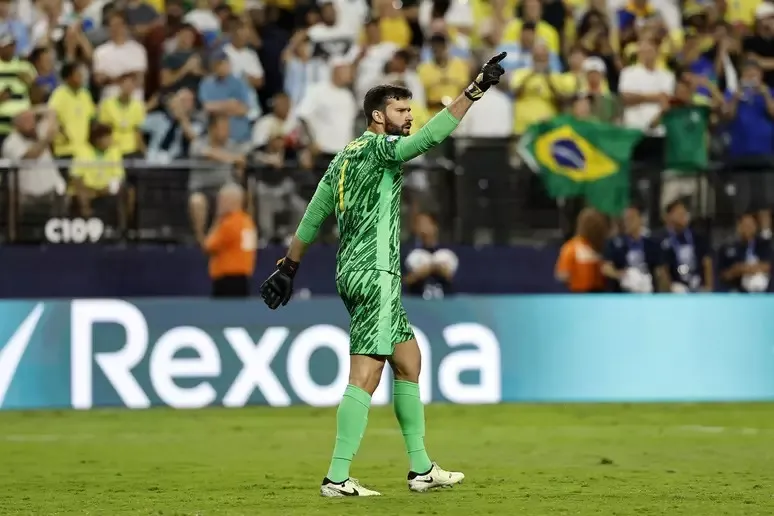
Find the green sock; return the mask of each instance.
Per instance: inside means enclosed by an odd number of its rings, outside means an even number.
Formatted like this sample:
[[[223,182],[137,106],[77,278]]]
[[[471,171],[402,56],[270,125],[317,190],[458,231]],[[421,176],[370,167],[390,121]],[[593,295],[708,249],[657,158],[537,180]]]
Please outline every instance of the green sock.
[[[348,385],[337,411],[337,436],[332,458],[328,472],[327,478],[334,482],[341,482],[349,478],[349,471],[352,460],[357,452],[366,428],[371,400],[371,396],[365,391],[353,385]]]
[[[429,471],[432,465],[425,449],[424,440],[425,431],[424,406],[420,398],[419,387],[417,383],[400,380],[395,380],[393,390],[394,410],[401,428],[410,462],[410,470],[417,473],[423,473]]]

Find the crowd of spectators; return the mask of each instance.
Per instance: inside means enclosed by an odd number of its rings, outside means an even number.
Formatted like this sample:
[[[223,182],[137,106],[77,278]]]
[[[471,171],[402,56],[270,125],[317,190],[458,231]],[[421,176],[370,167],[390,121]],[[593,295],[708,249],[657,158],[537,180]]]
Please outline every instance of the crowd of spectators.
[[[0,0],[0,136],[3,158],[24,161],[17,186],[22,214],[28,207],[75,212],[83,216],[114,210],[113,196],[135,199],[115,216],[128,219],[145,196],[133,188],[120,159],[143,163],[142,168],[179,166],[187,171],[187,213],[196,237],[205,233],[213,192],[231,179],[246,183],[263,241],[284,238],[302,214],[305,200],[328,161],[362,129],[358,106],[369,87],[384,82],[402,83],[413,91],[414,132],[461,91],[486,57],[499,50],[509,52],[503,64],[509,77],[482,99],[457,130],[456,137],[517,139],[531,124],[562,113],[643,130],[648,135],[635,150],[635,161],[660,160],[664,150],[664,129],[659,117],[673,106],[688,103],[707,104],[713,111],[713,128],[723,152],[745,178],[733,184],[737,214],[753,209],[763,235],[770,236],[774,174],[745,174],[751,170],[770,165],[774,149],[774,5],[768,0],[419,0],[296,0]],[[689,206],[695,213],[710,215],[713,208],[706,203],[708,185],[672,177],[666,170],[660,200],[662,210],[679,198],[693,198]],[[419,173],[408,181],[413,185],[426,184]],[[245,178],[258,168],[257,180]]]

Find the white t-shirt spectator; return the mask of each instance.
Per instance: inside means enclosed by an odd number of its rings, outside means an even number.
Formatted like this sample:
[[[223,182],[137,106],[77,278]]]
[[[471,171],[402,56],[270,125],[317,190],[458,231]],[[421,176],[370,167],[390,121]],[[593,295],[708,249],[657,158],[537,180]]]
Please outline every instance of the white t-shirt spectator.
[[[291,135],[298,130],[299,123],[297,118],[293,116],[288,116],[285,121],[270,113],[261,117],[255,124],[253,128],[251,140],[253,148],[260,148],[267,144],[271,138],[280,135],[287,137]]]
[[[312,81],[317,82],[327,81],[330,77],[330,63],[332,59],[341,59],[352,64],[357,56],[358,50],[354,36],[349,28],[343,27],[340,23],[333,26],[329,26],[319,22],[308,30],[309,43],[312,48]]]
[[[367,91],[376,83],[383,74],[385,65],[392,57],[398,49],[397,45],[391,42],[382,42],[367,48],[363,57],[360,61],[357,68],[357,74],[355,80],[355,90],[358,101],[362,101]]]
[[[18,170],[19,184],[19,191],[22,195],[35,196],[41,196],[55,192],[63,194],[66,188],[64,180],[59,173],[50,150],[46,149],[37,159],[29,160],[35,164],[22,167]],[[5,141],[2,147],[2,158],[15,161],[22,160],[22,158],[36,142],[26,138],[14,130]]]
[[[337,26],[350,33],[354,39],[358,37],[364,25],[369,13],[369,3],[364,0],[333,0],[337,14]]]
[[[495,138],[508,137],[513,134],[513,107],[510,97],[496,88],[490,88],[487,92],[476,104],[475,109],[471,109],[466,116],[460,123],[455,133],[460,136],[483,138]]]
[[[354,124],[358,111],[354,96],[349,89],[337,87],[327,81],[314,84],[309,87],[304,98],[296,110],[296,115],[307,123],[310,131],[315,142],[323,153],[334,154],[342,150],[354,137]]]
[[[232,74],[240,78],[246,75],[257,78],[262,78],[264,75],[264,70],[259,59],[257,53],[248,47],[244,47],[241,49],[237,49],[230,43],[224,46],[224,50],[228,57],[231,66]]]
[[[621,94],[628,93],[646,95],[662,93],[670,96],[674,93],[675,77],[671,71],[659,69],[650,70],[641,65],[633,65],[623,69],[620,75],[619,90]],[[661,105],[657,102],[649,102],[625,107],[623,113],[623,125],[630,128],[643,130],[654,136],[664,136],[663,126],[649,131],[650,124],[661,111]]]
[[[146,73],[148,66],[146,50],[142,45],[132,39],[120,45],[110,41],[98,46],[93,55],[93,72],[103,74],[110,78],[116,78],[129,73]],[[116,85],[109,85],[102,89],[102,99],[110,98],[119,94],[120,88]],[[139,100],[144,100],[144,89],[141,83],[133,94]]]

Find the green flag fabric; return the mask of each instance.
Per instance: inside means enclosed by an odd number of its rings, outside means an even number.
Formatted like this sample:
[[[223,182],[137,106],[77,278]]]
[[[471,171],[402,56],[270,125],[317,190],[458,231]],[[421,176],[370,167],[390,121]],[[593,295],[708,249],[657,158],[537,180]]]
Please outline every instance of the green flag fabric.
[[[690,105],[670,108],[662,117],[662,122],[666,129],[665,156],[665,165],[667,170],[674,171],[681,175],[695,175],[706,169],[708,162],[708,132],[711,110],[708,105]]]
[[[642,132],[602,122],[579,120],[571,116],[560,116],[532,125],[522,137],[519,143],[519,151],[522,157],[535,172],[540,174],[551,198],[584,196],[588,204],[605,213],[613,215],[619,215],[629,202],[629,164],[633,149],[643,136]]]

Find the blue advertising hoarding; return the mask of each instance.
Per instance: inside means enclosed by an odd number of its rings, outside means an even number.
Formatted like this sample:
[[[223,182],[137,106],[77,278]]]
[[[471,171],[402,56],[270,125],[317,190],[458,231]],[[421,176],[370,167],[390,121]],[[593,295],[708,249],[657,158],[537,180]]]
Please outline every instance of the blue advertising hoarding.
[[[687,296],[500,296],[463,297],[434,301],[406,300],[406,307],[423,351],[422,395],[425,402],[463,403],[603,401],[714,401],[774,400],[774,297],[715,294]],[[270,311],[259,300],[218,302],[202,299],[29,301],[0,301],[0,409],[117,406],[141,408],[159,405],[190,409],[212,405],[241,406],[250,404],[331,406],[337,404],[347,380],[348,356],[347,314],[338,298],[295,300],[282,310]],[[383,381],[374,398],[374,404],[389,404],[391,381]]]

